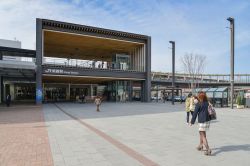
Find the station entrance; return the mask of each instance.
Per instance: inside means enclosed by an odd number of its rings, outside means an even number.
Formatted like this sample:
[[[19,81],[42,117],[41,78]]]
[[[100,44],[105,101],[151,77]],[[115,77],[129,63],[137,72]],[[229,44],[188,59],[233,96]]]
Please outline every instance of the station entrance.
[[[77,77],[70,77],[48,76],[43,76],[43,102],[58,102],[62,101],[81,102],[93,102],[96,96],[101,96],[103,101],[119,102],[134,101],[142,101],[141,92],[141,81],[121,80],[116,80],[108,78],[99,78]]]
[[[17,102],[35,102],[35,94],[36,96],[35,89],[35,82],[17,81],[5,81],[4,79],[3,84],[3,89],[2,96],[7,96],[7,94],[11,95],[11,97],[12,101]],[[1,100],[4,102],[6,101],[5,97]]]

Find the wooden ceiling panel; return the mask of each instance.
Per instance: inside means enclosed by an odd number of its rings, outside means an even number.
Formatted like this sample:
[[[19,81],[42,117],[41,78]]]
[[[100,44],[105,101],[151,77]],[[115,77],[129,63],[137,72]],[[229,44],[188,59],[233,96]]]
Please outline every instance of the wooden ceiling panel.
[[[133,50],[138,47],[142,45],[141,43],[135,43],[123,41],[107,39],[105,38],[100,38],[80,35],[57,32],[49,31],[44,31],[44,56],[53,56],[57,55],[57,57],[66,58],[71,58],[72,56],[77,59],[93,59],[92,56],[96,58],[107,57],[111,58],[110,57],[115,54],[118,53],[122,54],[123,53],[128,54]]]
[[[104,77],[91,77],[85,76],[87,77],[81,76],[72,76],[64,75],[66,76],[58,75],[43,75],[42,78],[42,82],[45,83],[64,83],[81,84],[99,84],[106,83],[111,81],[124,80],[131,80],[128,78],[122,78]]]
[[[76,77],[64,76],[66,77],[60,76],[43,76],[43,83],[64,83],[81,84],[95,84],[102,83],[113,80],[115,79],[107,78],[100,78],[84,77]]]

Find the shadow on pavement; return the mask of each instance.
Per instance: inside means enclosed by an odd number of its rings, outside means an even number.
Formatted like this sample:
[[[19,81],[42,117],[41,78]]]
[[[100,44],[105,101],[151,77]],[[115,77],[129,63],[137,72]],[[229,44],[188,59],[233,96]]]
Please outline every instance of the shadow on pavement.
[[[246,144],[244,145],[235,145],[223,146],[218,148],[214,148],[213,150],[214,152],[213,151],[213,156],[215,156],[221,153],[236,151],[246,151],[250,152],[250,144]]]

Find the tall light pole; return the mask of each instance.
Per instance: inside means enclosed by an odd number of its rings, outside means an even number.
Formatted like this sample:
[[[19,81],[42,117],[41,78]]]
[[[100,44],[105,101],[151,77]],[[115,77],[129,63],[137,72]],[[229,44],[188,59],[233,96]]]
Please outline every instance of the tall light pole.
[[[174,105],[174,96],[175,82],[175,41],[170,41],[168,42],[172,44],[172,105]]]
[[[233,105],[234,91],[234,18],[230,17],[226,19],[230,22],[230,32],[231,36],[230,34],[231,38],[230,43],[231,56],[230,60],[231,58],[231,66],[230,64],[231,72],[231,77],[230,81],[231,87],[231,109],[233,109]]]

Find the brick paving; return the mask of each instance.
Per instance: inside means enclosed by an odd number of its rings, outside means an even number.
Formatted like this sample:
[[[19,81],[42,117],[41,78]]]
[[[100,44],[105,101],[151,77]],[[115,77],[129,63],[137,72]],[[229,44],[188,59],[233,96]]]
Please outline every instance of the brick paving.
[[[0,166],[52,166],[53,162],[50,148],[46,126],[45,126],[43,114],[40,107],[34,106],[13,106],[8,108],[4,107],[0,107]]]

